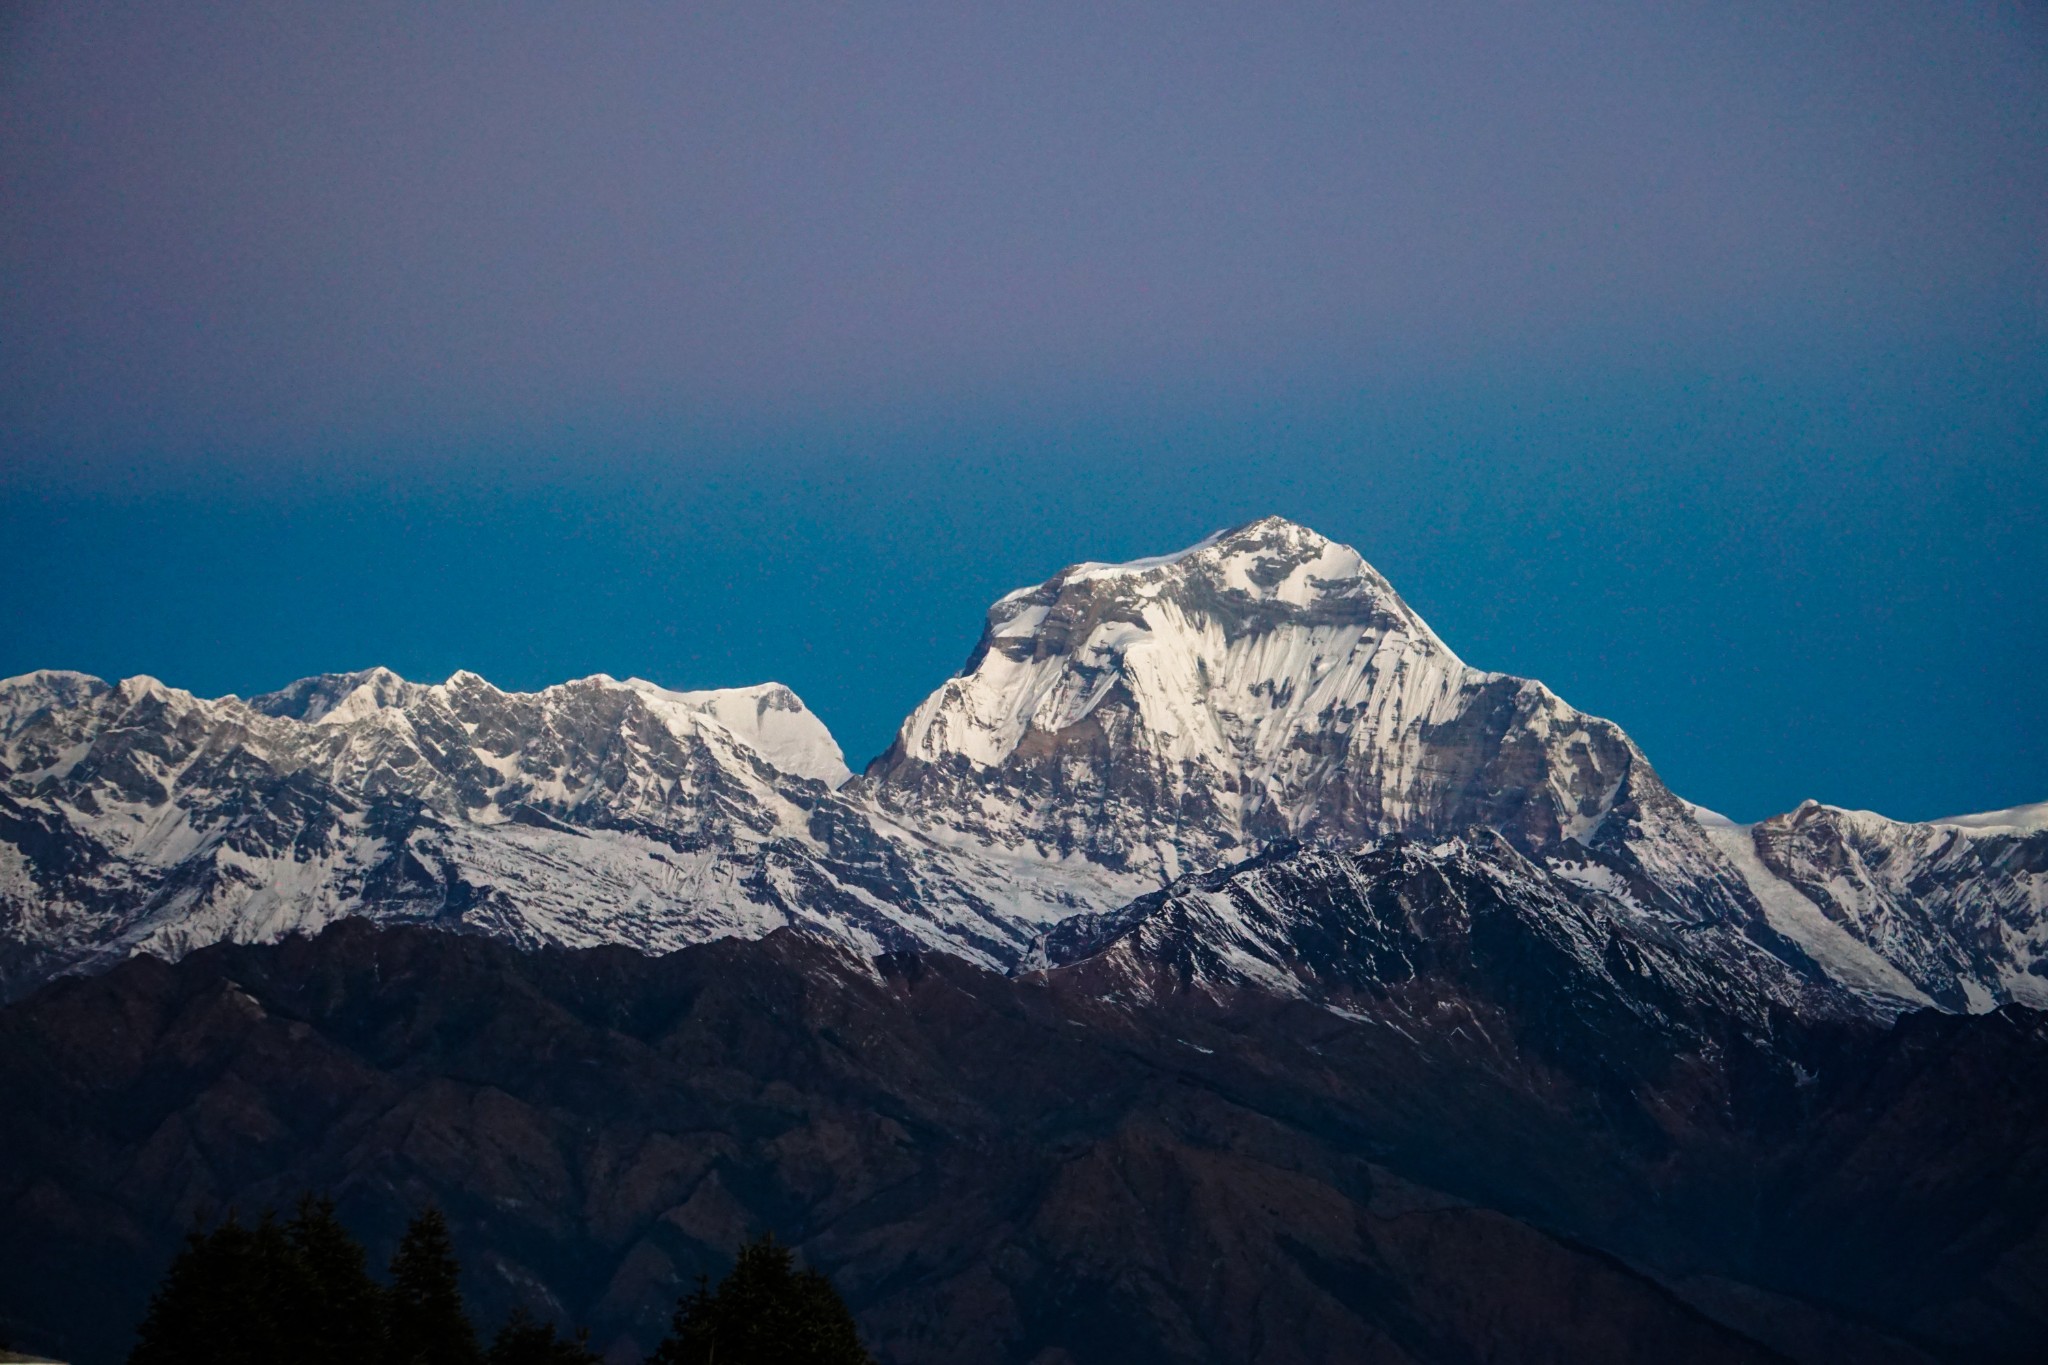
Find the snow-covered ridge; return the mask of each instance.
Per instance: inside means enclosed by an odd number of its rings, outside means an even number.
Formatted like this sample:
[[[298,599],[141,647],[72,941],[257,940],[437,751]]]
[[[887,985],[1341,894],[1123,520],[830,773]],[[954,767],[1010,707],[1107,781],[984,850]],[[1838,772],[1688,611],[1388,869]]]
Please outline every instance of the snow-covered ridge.
[[[246,709],[270,718],[338,729],[424,704],[447,704],[459,691],[476,690],[514,702],[546,700],[580,689],[614,689],[637,694],[657,714],[687,732],[707,718],[784,772],[838,786],[850,776],[843,753],[827,728],[787,686],[773,682],[728,689],[673,691],[639,678],[620,681],[602,673],[554,685],[535,693],[505,692],[465,669],[436,685],[405,680],[390,669],[377,667],[355,673],[315,675],[247,700],[233,695],[204,699],[143,674],[112,683],[81,673],[45,670],[0,680],[0,737],[9,737],[42,712],[76,706],[109,692],[132,701],[153,698],[182,708],[200,706],[221,710]]]
[[[1157,556],[1149,556],[1119,563],[1085,561],[1069,566],[1057,576],[1071,579],[1092,579],[1122,577],[1180,563],[1192,556],[1210,549],[1228,534],[1228,530],[1220,530],[1179,551]],[[1027,585],[1011,594],[1032,592],[1034,588]]]
[[[1917,1007],[1934,1003],[1911,979],[1869,945],[1832,919],[1792,882],[1772,871],[1756,853],[1752,826],[1742,825],[1703,807],[1691,807],[1707,835],[1728,858],[1763,907],[1769,926],[1795,943],[1850,988]]]
[[[635,677],[623,684],[641,695],[657,713],[671,707],[684,714],[710,717],[740,738],[782,772],[818,779],[836,788],[852,776],[839,745],[823,724],[789,688],[774,682],[739,688],[676,692]]]
[[[1130,999],[1194,993],[1225,1004],[1237,988],[1310,1002],[1343,1017],[1410,1030],[1462,1026],[1470,1041],[1487,1040],[1488,1030],[1472,1016],[1444,1018],[1444,996],[1495,971],[1514,975],[1541,960],[1577,979],[1574,998],[1589,988],[1655,1024],[1684,1030],[1687,1015],[1739,1020],[1759,1041],[1767,1039],[1771,1009],[1861,1014],[1856,998],[1816,987],[1789,964],[1727,923],[1678,931],[1607,887],[1589,887],[1521,856],[1499,837],[1477,830],[1471,837],[1425,845],[1395,837],[1354,849],[1286,848],[1227,869],[1187,876],[1111,915],[1062,926],[1048,937],[1039,971],[1074,963]],[[1535,953],[1471,954],[1476,925],[1482,918],[1522,939]]]
[[[112,684],[75,674],[31,674],[0,685],[0,997],[57,973],[143,951],[172,957],[219,940],[268,941],[349,915],[436,922],[532,944],[626,943],[649,951],[802,923],[866,952],[937,946],[998,967],[1022,954],[1040,923],[1077,910],[1103,911],[1146,888],[1079,860],[1021,862],[928,838],[835,791],[849,776],[836,741],[792,691],[780,685],[688,692],[598,675],[526,693],[504,692],[469,671],[429,685],[378,669],[309,678],[260,697],[203,699],[145,677]]]
[[[639,678],[620,681],[602,673],[554,685],[535,693],[506,693],[470,671],[459,671],[439,685],[407,681],[389,669],[378,667],[356,673],[315,676],[254,699],[248,705],[265,714],[327,726],[346,726],[385,711],[398,711],[427,702],[445,703],[458,691],[474,688],[517,700],[554,697],[574,689],[603,688],[630,691],[644,699],[655,713],[688,731],[700,717],[713,720],[782,771],[839,785],[851,775],[839,746],[826,727],[787,686],[773,682],[728,689],[673,691]]]
[[[2048,800],[1990,812],[1946,817],[1928,822],[1937,825],[1990,832],[2012,832],[2031,833],[2048,831]]]

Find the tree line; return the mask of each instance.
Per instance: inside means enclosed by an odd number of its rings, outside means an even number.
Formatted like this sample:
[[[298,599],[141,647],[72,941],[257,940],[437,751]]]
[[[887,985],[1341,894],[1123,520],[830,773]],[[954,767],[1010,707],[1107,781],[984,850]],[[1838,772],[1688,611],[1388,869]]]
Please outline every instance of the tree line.
[[[460,1270],[445,1217],[431,1207],[412,1219],[380,1284],[369,1272],[366,1251],[338,1220],[333,1201],[306,1196],[288,1219],[268,1213],[251,1225],[231,1214],[212,1228],[194,1228],[153,1295],[127,1365],[522,1365],[600,1365],[585,1330],[564,1337],[555,1326],[516,1309],[485,1344],[468,1314],[459,1288]],[[678,1302],[669,1333],[644,1365],[872,1365],[847,1309],[828,1279],[814,1270],[798,1269],[789,1250],[766,1234],[741,1248],[732,1271],[714,1288],[706,1276]]]

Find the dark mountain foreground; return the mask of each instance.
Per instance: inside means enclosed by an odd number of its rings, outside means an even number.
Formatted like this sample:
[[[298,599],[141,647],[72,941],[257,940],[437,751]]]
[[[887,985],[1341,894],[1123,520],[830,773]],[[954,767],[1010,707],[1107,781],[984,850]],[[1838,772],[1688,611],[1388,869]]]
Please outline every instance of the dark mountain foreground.
[[[1891,1024],[1760,1011],[1736,1021],[1696,985],[1661,1009],[1658,945],[1610,934],[1599,973],[1576,968],[1519,912],[1395,852],[1281,869],[1365,971],[1347,981],[1300,966],[1285,990],[1266,969],[1204,970],[1202,937],[1174,936],[1200,888],[1164,900],[1068,964],[1008,978],[943,953],[864,960],[839,943],[789,930],[650,957],[626,948],[520,950],[506,941],[346,919],[314,938],[203,948],[174,965],[139,956],[96,978],[61,980],[0,1012],[0,1313],[16,1346],[93,1365],[123,1359],[148,1293],[196,1215],[291,1205],[302,1190],[327,1191],[380,1264],[412,1213],[431,1201],[447,1211],[480,1319],[514,1308],[588,1326],[610,1360],[635,1360],[664,1334],[677,1295],[768,1228],[834,1280],[879,1359],[892,1362],[1807,1361],[2033,1360],[2048,1335],[2048,1017],[2015,1004],[1978,1016],[1915,1012]]]

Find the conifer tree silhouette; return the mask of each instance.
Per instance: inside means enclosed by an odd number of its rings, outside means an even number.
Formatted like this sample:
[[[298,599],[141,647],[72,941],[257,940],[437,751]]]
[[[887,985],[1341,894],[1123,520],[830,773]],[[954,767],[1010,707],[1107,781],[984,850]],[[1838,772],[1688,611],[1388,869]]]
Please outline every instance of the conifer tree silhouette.
[[[515,1310],[484,1353],[459,1295],[459,1273],[445,1216],[431,1207],[414,1218],[391,1261],[388,1288],[369,1277],[364,1249],[338,1220],[333,1200],[307,1194],[284,1224],[268,1212],[256,1226],[244,1225],[232,1211],[217,1227],[193,1230],[153,1297],[129,1365],[601,1365],[584,1332],[567,1338],[522,1310]]]
[[[580,1332],[573,1338],[560,1337],[552,1325],[536,1321],[524,1309],[514,1309],[495,1337],[485,1357],[486,1365],[601,1365],[600,1357],[587,1346],[587,1332]]]
[[[459,1287],[459,1267],[453,1252],[447,1221],[438,1209],[429,1207],[412,1220],[391,1261],[386,1296],[387,1365],[480,1365],[481,1357],[474,1329],[465,1313]]]
[[[295,1358],[309,1365],[357,1365],[381,1358],[384,1342],[384,1293],[368,1273],[364,1249],[337,1219],[333,1199],[306,1194],[284,1229],[285,1238],[303,1273],[288,1276],[281,1290],[289,1326],[300,1343]]]
[[[129,1358],[130,1365],[269,1365],[277,1361],[303,1358],[304,1338],[289,1309],[316,1296],[308,1272],[295,1253],[286,1232],[268,1215],[255,1227],[244,1226],[231,1210],[225,1220],[211,1231],[193,1230],[154,1295]]]
[[[795,1270],[791,1252],[769,1233],[741,1248],[734,1267],[714,1291],[701,1277],[697,1288],[678,1303],[669,1336],[658,1346],[646,1365],[873,1365],[860,1341],[850,1313],[828,1279],[815,1270]]]

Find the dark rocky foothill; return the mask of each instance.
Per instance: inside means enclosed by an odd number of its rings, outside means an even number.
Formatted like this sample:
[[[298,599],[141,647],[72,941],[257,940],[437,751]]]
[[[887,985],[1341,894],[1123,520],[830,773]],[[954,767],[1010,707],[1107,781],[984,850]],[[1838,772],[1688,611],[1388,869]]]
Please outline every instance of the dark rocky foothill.
[[[596,1326],[595,1343],[623,1361],[661,1338],[677,1293],[762,1229],[777,1230],[843,1291],[877,1357],[887,1361],[2028,1360],[2048,1325],[2048,1025],[2031,1010],[1782,1028],[1768,1048],[1742,1027],[1673,1032],[1605,978],[1476,928],[1391,990],[1347,993],[1347,1011],[1228,984],[1154,991],[1144,1009],[1102,989],[1100,957],[1011,980],[941,954],[863,962],[832,942],[790,932],[652,957],[621,949],[523,951],[485,938],[345,922],[313,940],[201,950],[174,967],[145,957],[0,1011],[0,1083],[17,1118],[0,1131],[0,1308],[20,1338],[86,1362],[118,1360],[152,1282],[198,1212],[286,1205],[305,1187],[327,1190],[379,1258],[424,1203],[448,1210],[472,1301],[487,1321],[516,1305]]]

